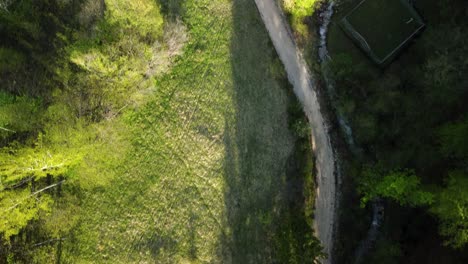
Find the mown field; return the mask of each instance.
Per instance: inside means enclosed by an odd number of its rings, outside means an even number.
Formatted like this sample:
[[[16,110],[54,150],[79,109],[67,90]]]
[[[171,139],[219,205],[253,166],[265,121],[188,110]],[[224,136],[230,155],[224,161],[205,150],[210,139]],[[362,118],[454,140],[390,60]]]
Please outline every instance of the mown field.
[[[117,118],[99,125],[103,135],[115,135],[103,141],[99,147],[108,150],[109,160],[105,156],[91,157],[89,163],[97,173],[103,173],[102,181],[80,191],[70,210],[76,211],[75,223],[65,240],[57,245],[61,253],[57,257],[64,263],[310,263],[318,251],[318,244],[312,236],[313,170],[305,119],[291,92],[282,66],[276,55],[253,2],[246,0],[229,1],[188,0],[186,1],[162,1],[162,11],[169,20],[179,16],[187,28],[188,41],[171,69],[155,80],[154,86],[139,95],[144,103],[128,107]],[[77,177],[88,168],[84,165],[75,170]]]

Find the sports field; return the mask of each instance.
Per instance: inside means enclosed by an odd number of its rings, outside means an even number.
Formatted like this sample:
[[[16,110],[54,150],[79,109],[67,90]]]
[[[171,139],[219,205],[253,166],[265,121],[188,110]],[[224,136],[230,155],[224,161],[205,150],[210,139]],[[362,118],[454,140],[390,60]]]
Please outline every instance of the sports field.
[[[425,26],[421,18],[411,6],[404,0],[391,1],[383,0],[366,0],[361,2],[344,17],[340,22],[342,28],[376,63],[381,64],[387,61],[390,57],[398,52],[403,46],[409,40]]]

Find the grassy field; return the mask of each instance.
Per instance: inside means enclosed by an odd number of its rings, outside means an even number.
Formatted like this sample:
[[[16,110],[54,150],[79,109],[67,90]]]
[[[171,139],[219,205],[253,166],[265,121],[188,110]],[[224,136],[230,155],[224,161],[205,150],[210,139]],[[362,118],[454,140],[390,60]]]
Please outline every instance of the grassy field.
[[[61,245],[61,262],[68,263],[309,263],[317,249],[311,230],[313,195],[312,158],[307,135],[303,130],[305,120],[291,92],[282,66],[276,55],[253,2],[246,0],[186,1],[163,2],[163,10],[169,18],[179,14],[188,29],[189,40],[184,49],[184,54],[177,59],[173,68],[155,82],[154,91],[146,95],[147,104],[125,111],[120,119],[110,122],[121,135],[116,141],[104,142],[102,148],[126,148],[125,155],[117,158],[120,165],[110,167],[102,156],[101,170],[113,175],[98,187],[82,192],[81,202],[75,212],[80,215],[72,233]]]

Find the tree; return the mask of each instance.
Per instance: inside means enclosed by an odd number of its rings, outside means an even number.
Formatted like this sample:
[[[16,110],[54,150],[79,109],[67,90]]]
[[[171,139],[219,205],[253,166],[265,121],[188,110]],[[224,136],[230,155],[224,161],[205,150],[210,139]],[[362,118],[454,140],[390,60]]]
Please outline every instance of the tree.
[[[42,101],[25,96],[15,96],[11,94],[0,91],[0,141],[9,138],[17,133],[25,133],[35,131],[39,126],[41,110],[41,102]]]
[[[8,11],[9,6],[12,4],[13,0],[0,0],[0,9],[3,9],[4,11]]]
[[[465,120],[453,123],[446,124],[439,129],[439,134],[441,145],[441,151],[444,156],[448,158],[453,158],[462,160],[466,160],[468,157],[468,137],[467,139],[468,131],[468,117]]]
[[[46,194],[36,195],[31,194],[30,189],[23,189],[21,190],[17,190],[7,191],[3,190],[0,194],[0,232],[5,240],[8,241],[11,236],[16,235],[27,225],[30,220],[38,218],[40,212],[50,210],[49,208],[52,203],[52,200],[50,196]]]
[[[447,183],[447,187],[439,191],[436,196],[436,202],[431,206],[430,211],[438,217],[440,221],[440,233],[447,237],[446,244],[456,248],[460,248],[468,244],[468,178],[465,172],[461,171],[454,171],[450,173]]]
[[[358,192],[362,194],[361,203],[363,207],[367,202],[379,197],[388,198],[397,202],[403,206],[424,206],[432,204],[434,201],[434,195],[421,187],[420,180],[411,170],[395,170],[385,173],[376,168],[368,167],[363,172],[363,174],[359,180]]]
[[[30,220],[38,218],[40,212],[49,211],[52,203],[52,197],[45,192],[63,183],[62,178],[68,176],[68,171],[80,161],[81,157],[80,153],[64,148],[59,150],[46,147],[42,145],[41,135],[40,135],[36,146],[32,148],[25,148],[17,149],[5,147],[0,152],[0,232],[7,241],[12,236],[17,234],[27,225]],[[45,183],[48,186],[42,187]]]

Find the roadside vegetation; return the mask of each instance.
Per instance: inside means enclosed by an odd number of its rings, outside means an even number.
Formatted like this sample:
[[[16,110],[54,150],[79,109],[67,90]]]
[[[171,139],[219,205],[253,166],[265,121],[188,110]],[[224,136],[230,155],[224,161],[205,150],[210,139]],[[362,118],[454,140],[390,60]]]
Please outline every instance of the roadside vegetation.
[[[137,263],[141,262],[182,263],[230,262],[235,263],[312,263],[320,254],[321,246],[313,235],[314,169],[307,122],[289,87],[283,67],[276,55],[253,2],[245,0],[232,1],[126,1],[25,1],[4,1],[0,7],[0,36],[5,42],[0,43],[0,75],[3,81],[0,87],[0,263]]]
[[[317,61],[317,44],[319,40],[319,36],[317,31],[319,20],[317,13],[326,1],[327,0],[281,0],[279,3],[287,18],[292,30],[297,45],[303,54],[305,60],[311,69],[315,71],[319,68]]]
[[[378,242],[363,262],[370,263],[467,263],[468,229],[466,216],[468,212],[467,187],[467,114],[466,101],[467,97],[466,58],[467,53],[466,2],[457,0],[435,1],[411,1],[426,22],[426,29],[389,64],[384,67],[378,67],[352,42],[340,28],[338,22],[360,1],[336,1],[335,13],[328,36],[328,47],[332,62],[327,66],[332,70],[336,83],[335,94],[331,95],[339,115],[349,120],[358,150],[344,150],[340,139],[336,142],[341,150],[344,178],[338,240],[335,249],[339,263],[350,263],[354,258],[355,250],[365,236],[370,224],[369,202],[378,197],[383,198],[386,210]],[[304,20],[307,30],[296,25],[291,11],[285,8],[298,43],[303,48],[310,67],[315,70],[317,48],[312,44],[318,42],[308,36],[318,35],[319,10]],[[374,14],[364,14],[363,21]]]
[[[292,15],[293,16],[299,19],[302,19],[313,14],[315,7],[316,9],[316,4],[317,0],[283,0],[283,5],[286,11]]]

